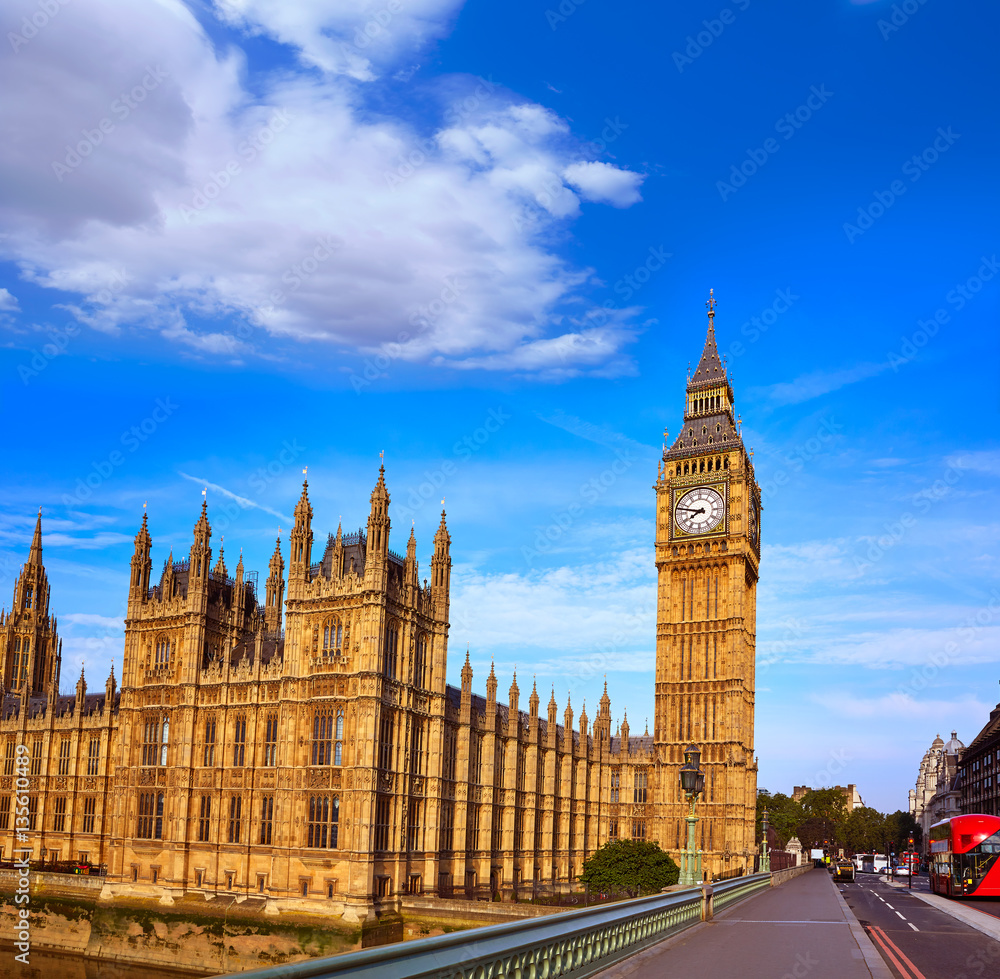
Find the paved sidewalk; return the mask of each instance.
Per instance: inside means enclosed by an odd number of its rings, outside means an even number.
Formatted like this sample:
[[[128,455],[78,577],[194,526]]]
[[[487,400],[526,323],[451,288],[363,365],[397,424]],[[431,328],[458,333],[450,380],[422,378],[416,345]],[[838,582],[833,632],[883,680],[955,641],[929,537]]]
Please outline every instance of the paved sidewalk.
[[[717,915],[714,921],[703,923],[625,960],[598,974],[601,979],[731,979],[883,979],[892,979],[892,973],[847,906],[826,870],[814,870],[745,900]]]

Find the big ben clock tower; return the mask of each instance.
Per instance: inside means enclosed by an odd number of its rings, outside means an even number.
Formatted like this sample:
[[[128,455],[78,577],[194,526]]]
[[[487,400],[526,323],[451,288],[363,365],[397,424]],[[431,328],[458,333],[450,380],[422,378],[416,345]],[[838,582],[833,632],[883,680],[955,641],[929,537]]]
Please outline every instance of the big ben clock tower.
[[[708,874],[736,873],[751,864],[755,850],[756,764],[754,756],[755,610],[760,548],[760,490],[734,414],[732,385],[718,352],[714,331],[715,299],[710,293],[707,337],[699,365],[687,383],[683,428],[669,449],[665,444],[657,481],[656,560],[658,579],[654,740],[659,763],[657,836],[664,848],[676,854],[686,845],[685,804],[678,785],[684,747],[692,741],[701,747],[706,789],[698,801],[697,844],[704,854],[702,864]]]

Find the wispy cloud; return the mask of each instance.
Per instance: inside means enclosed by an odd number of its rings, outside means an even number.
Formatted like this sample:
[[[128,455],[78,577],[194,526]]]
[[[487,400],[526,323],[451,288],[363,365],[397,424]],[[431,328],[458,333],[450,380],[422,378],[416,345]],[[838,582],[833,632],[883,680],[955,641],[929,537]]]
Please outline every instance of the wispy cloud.
[[[769,386],[751,389],[751,395],[777,406],[797,404],[816,398],[844,387],[878,375],[888,368],[888,363],[863,363],[854,367],[835,371],[817,371],[802,375],[789,382],[780,382]]]
[[[277,517],[289,524],[292,523],[292,518],[275,510],[233,492],[220,485],[193,475],[178,471],[179,475],[190,481],[219,493],[233,500],[243,509],[257,509]]]
[[[655,447],[641,443],[615,431],[606,425],[599,425],[565,413],[561,409],[547,416],[537,412],[537,417],[542,421],[576,436],[609,448],[631,448],[644,453],[656,453]]]

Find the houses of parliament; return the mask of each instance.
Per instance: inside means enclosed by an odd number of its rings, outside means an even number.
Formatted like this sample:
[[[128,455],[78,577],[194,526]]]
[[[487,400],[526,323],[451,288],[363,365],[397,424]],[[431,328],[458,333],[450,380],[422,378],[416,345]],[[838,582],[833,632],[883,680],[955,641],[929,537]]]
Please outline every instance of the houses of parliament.
[[[29,847],[35,860],[80,860],[108,866],[103,897],[130,894],[170,899],[186,893],[263,896],[268,910],[321,909],[355,922],[407,892],[450,897],[522,893],[536,883],[574,882],[595,850],[616,837],[654,840],[676,857],[686,842],[686,805],[678,783],[684,745],[700,744],[707,783],[698,805],[698,841],[707,873],[733,875],[752,865],[755,843],[754,671],[755,603],[760,541],[760,494],[735,416],[731,381],[717,351],[713,299],[701,362],[688,378],[682,430],[664,450],[655,481],[657,602],[654,733],[633,736],[627,722],[614,724],[606,681],[593,718],[531,690],[524,698],[515,675],[502,696],[493,668],[477,694],[467,652],[459,688],[447,684],[451,540],[443,511],[434,539],[429,578],[421,578],[412,529],[403,555],[390,549],[390,494],[380,468],[363,531],[330,534],[319,550],[305,481],[287,541],[277,540],[262,595],[254,573],[213,554],[210,515],[203,501],[187,555],[168,558],[154,577],[150,526],[144,513],[132,554],[120,688],[113,673],[94,693],[81,673],[74,694],[60,694],[61,647],[44,564],[41,514],[14,588],[12,609],[0,615],[1,727],[4,767],[0,788],[0,859]],[[13,775],[19,745],[30,751],[30,789],[19,792]]]

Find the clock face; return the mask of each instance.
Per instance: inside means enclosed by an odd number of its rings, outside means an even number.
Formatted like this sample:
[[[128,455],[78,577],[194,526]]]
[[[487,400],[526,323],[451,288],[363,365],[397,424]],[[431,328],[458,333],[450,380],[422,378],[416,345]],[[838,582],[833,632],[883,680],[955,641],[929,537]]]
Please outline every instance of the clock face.
[[[725,511],[724,499],[717,490],[707,487],[699,487],[685,492],[675,503],[675,521],[678,528],[689,534],[705,534],[717,529],[723,520]]]

